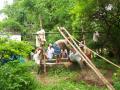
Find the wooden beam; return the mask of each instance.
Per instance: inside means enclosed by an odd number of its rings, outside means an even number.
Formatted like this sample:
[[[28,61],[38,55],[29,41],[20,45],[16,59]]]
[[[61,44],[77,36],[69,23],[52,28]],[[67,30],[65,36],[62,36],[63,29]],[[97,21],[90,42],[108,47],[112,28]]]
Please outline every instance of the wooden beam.
[[[46,63],[46,65],[58,65],[65,64],[65,62],[55,63],[48,63],[50,62]]]
[[[44,32],[47,34],[59,34],[59,32]],[[33,35],[37,35],[39,34],[33,33]]]

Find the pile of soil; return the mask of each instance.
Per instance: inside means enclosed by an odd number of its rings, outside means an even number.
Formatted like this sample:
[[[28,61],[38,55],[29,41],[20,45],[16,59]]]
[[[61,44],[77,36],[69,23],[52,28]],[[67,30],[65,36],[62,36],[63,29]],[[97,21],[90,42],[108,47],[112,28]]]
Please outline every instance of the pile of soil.
[[[89,84],[92,85],[101,86],[99,87],[104,86],[106,86],[104,84],[99,78],[93,71],[94,70],[87,69],[86,70],[82,70],[80,74],[77,76],[75,80],[76,82],[80,82],[81,80],[84,81]],[[104,76],[112,85],[112,78],[113,72],[111,70],[107,70],[105,75]]]

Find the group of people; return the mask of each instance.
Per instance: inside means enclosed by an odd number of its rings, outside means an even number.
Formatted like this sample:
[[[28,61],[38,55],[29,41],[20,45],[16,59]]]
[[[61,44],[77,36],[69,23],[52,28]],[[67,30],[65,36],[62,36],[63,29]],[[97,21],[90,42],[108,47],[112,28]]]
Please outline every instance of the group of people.
[[[69,40],[70,40],[69,36],[67,39],[62,39],[58,40],[53,44],[49,44],[47,49],[45,52],[44,48],[45,42],[46,41],[45,37],[45,33],[44,29],[41,29],[41,30],[37,32],[36,39],[36,45],[37,49],[36,49],[34,54],[32,54],[33,56],[33,58],[37,64],[42,66],[43,60],[47,60],[46,59],[49,61],[52,60],[53,57],[56,56],[56,63],[60,63],[61,62],[61,58],[68,58],[69,61],[73,62],[77,62],[81,66],[83,65],[83,61],[79,54],[79,52],[78,52],[72,47],[71,46],[68,41]],[[85,50],[84,46],[80,43],[80,47],[82,51],[86,54],[86,57],[87,55],[90,60],[91,58],[91,52],[90,54],[89,50]]]
[[[47,61],[52,61],[53,57],[56,57],[57,58],[56,63],[59,63],[60,62],[60,58],[68,58],[68,53],[67,49],[63,48],[60,48],[57,44],[53,44],[53,45],[50,43],[45,51],[46,52],[43,52],[43,48],[39,47],[35,49],[37,50],[31,52],[31,57],[34,61],[35,59],[36,64],[40,64],[41,59],[43,59],[42,55],[43,57],[44,56]],[[59,40],[58,39],[58,41],[59,41]],[[61,41],[61,40],[60,39],[60,41]],[[44,54],[45,55],[43,55],[43,54]]]
[[[53,45],[51,44],[49,44],[47,50],[45,51],[43,56],[49,61],[51,61],[55,55],[56,57],[56,63],[60,63],[61,62],[61,58],[68,58],[68,60],[73,62],[76,61],[79,63],[80,63],[81,59],[81,58],[78,53],[79,52],[77,52],[69,45],[67,40],[65,39],[59,39],[61,40],[57,40]],[[42,59],[42,55],[43,51],[42,49],[44,48],[39,48],[41,47],[37,48],[33,57],[34,60],[36,60],[36,63],[39,64],[40,64],[40,59]],[[87,48],[86,50],[82,44],[79,44],[79,45],[81,49],[86,55],[86,57],[87,55],[90,60],[91,58],[91,53]]]
[[[46,53],[46,54],[48,61],[51,61],[53,58],[54,57],[58,55],[62,58],[68,58],[68,56],[67,49],[62,49],[54,45],[56,44],[53,44],[52,46],[51,42],[48,46]]]

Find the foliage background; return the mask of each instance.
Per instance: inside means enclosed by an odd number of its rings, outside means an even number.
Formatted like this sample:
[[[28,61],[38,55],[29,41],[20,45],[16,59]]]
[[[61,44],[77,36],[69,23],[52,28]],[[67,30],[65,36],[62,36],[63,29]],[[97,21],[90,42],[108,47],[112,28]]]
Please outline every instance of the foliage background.
[[[92,40],[92,35],[94,31],[99,31],[100,33],[99,41],[100,45],[96,48],[105,48],[109,51],[107,52],[112,52],[114,56],[117,60],[119,63],[120,53],[120,43],[119,38],[120,40],[120,34],[119,30],[120,26],[120,18],[119,16],[120,12],[120,8],[119,3],[120,5],[120,0],[71,0],[44,0],[15,0],[14,4],[6,7],[6,8],[2,10],[3,12],[7,14],[9,18],[8,19],[7,21],[1,23],[0,26],[1,29],[8,29],[16,31],[19,31],[22,35],[22,39],[28,41],[33,42],[33,45],[35,45],[35,36],[32,34],[40,30],[40,19],[42,22],[42,28],[44,28],[46,32],[53,32],[57,31],[56,27],[58,26],[62,26],[66,27],[69,32],[75,37],[79,40],[83,40],[82,39],[83,32],[81,35],[81,31],[88,32],[90,33],[84,33],[86,42],[87,45],[91,47],[94,42]],[[62,38],[58,36],[60,35],[54,35],[54,39],[51,34],[47,34],[47,42],[53,42],[59,38]],[[113,6],[109,10],[107,9],[110,5]],[[79,33],[74,33],[74,32],[78,32]],[[92,47],[95,48],[97,47]]]

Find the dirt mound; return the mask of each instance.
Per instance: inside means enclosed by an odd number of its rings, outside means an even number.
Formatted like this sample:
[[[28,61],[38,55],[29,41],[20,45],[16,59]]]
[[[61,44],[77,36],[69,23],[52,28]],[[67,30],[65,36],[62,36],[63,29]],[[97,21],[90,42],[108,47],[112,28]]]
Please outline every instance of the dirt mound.
[[[89,69],[90,70],[86,69],[88,70],[82,70],[82,72],[77,76],[75,80],[76,82],[80,82],[81,80],[84,81],[89,84],[99,86],[106,86],[104,84],[99,78],[93,71]],[[112,74],[112,72],[108,72],[109,74],[108,76],[108,73],[105,77],[111,84],[112,82],[112,78],[111,80]]]

